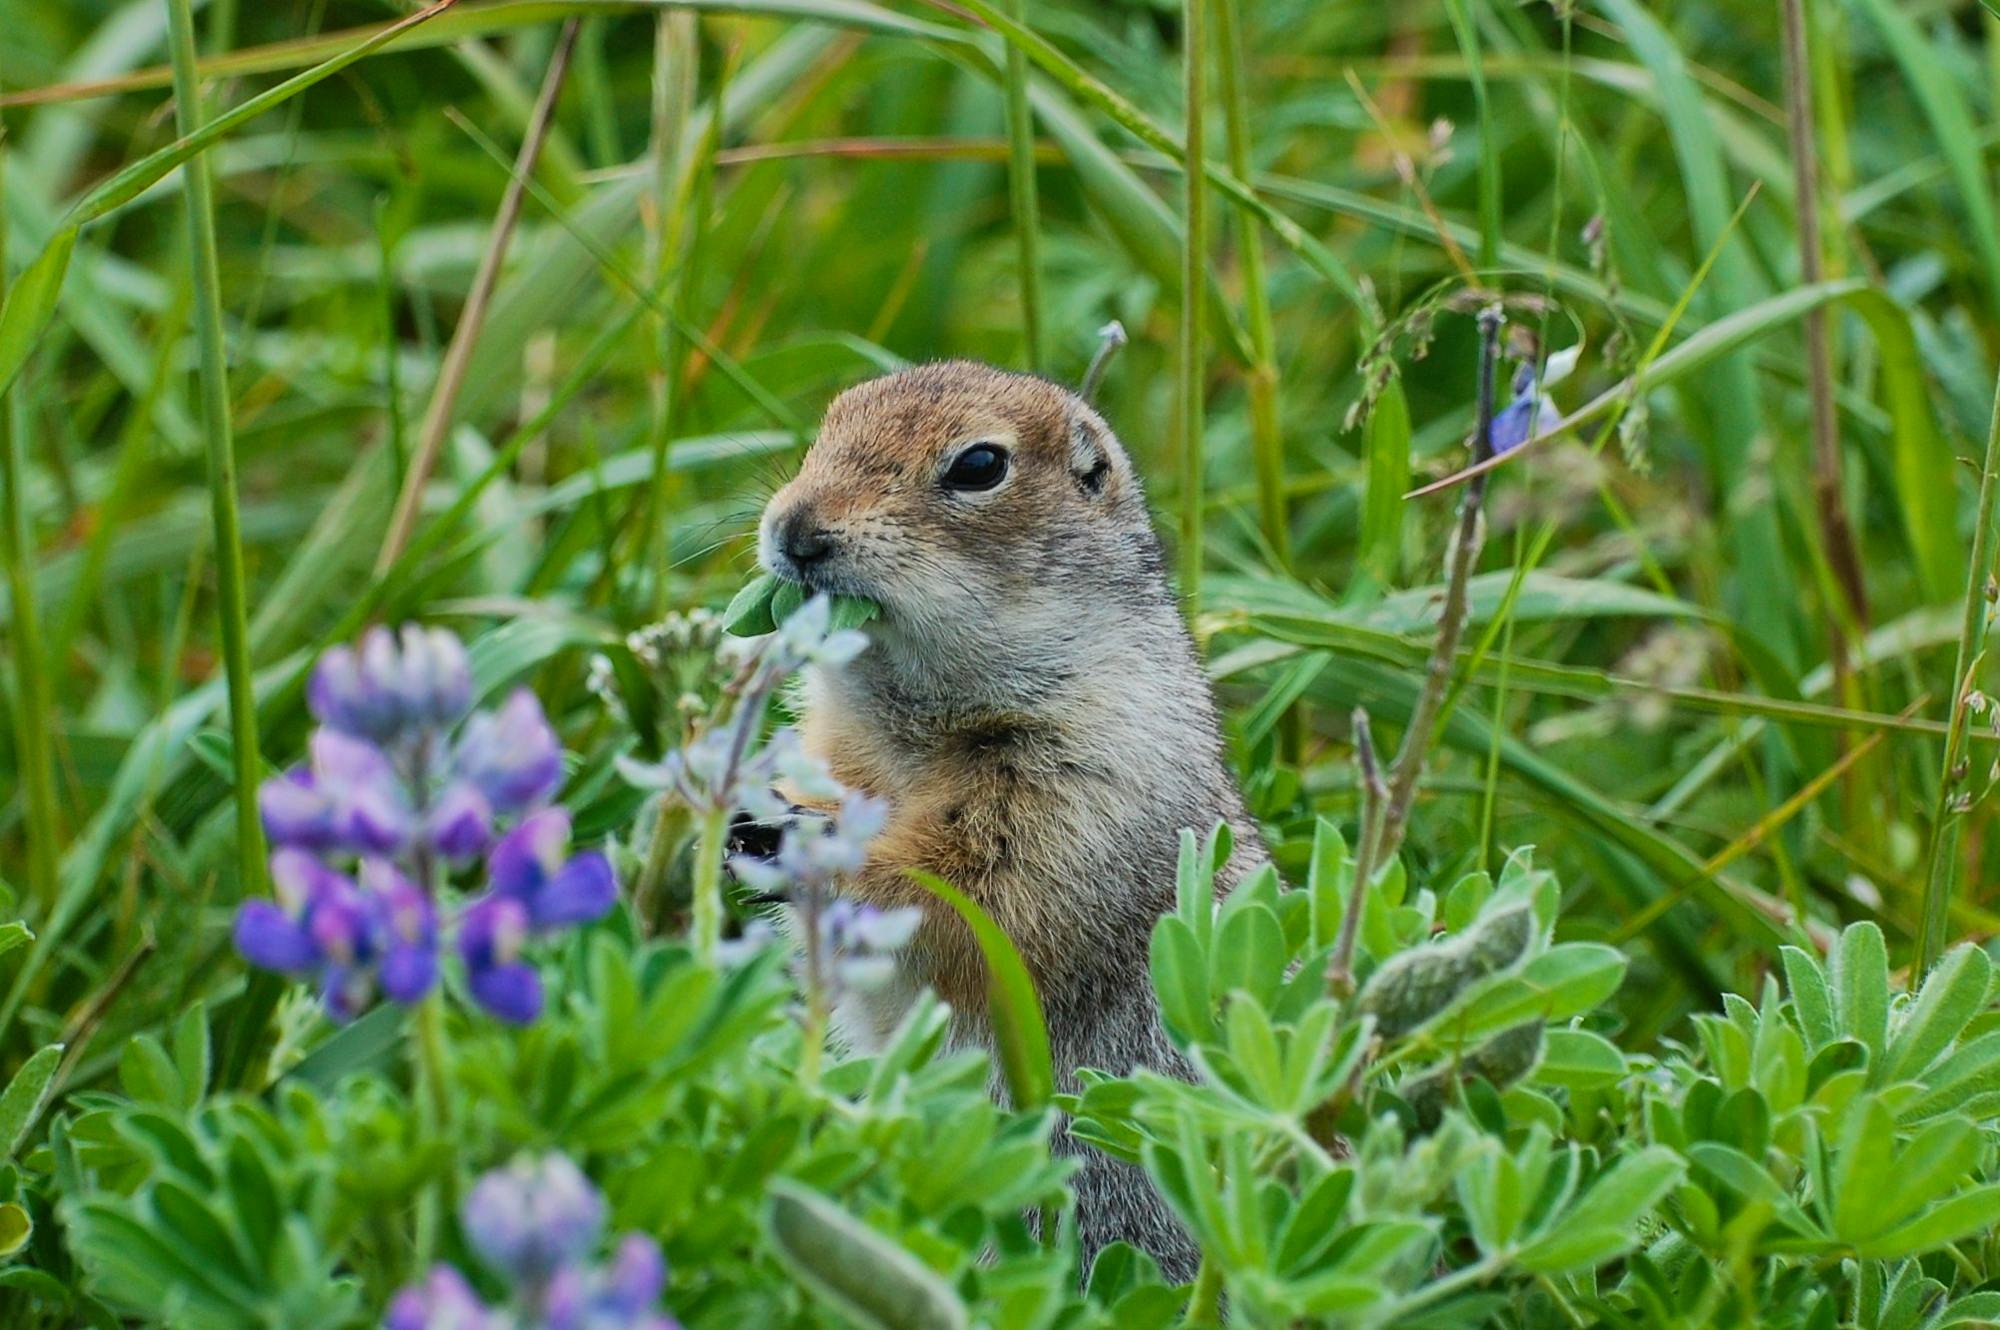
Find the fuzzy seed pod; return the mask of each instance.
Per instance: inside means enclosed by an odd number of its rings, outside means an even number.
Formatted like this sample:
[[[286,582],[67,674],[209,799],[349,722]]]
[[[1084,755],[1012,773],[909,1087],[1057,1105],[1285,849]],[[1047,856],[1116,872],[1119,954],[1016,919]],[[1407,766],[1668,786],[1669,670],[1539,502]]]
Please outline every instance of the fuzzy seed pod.
[[[1536,1020],[1507,1029],[1464,1057],[1408,1081],[1400,1087],[1400,1093],[1411,1106],[1422,1128],[1435,1129],[1457,1086],[1477,1075],[1502,1090],[1524,1077],[1539,1060],[1543,1039],[1543,1022]]]
[[[771,1183],[766,1225],[774,1247],[784,1264],[808,1289],[860,1325],[875,1330],[966,1330],[967,1312],[956,1292],[939,1276],[904,1249],[809,1189],[780,1180]]]
[[[1526,950],[1536,929],[1532,907],[1524,903],[1492,915],[1469,930],[1445,942],[1414,948],[1391,958],[1376,971],[1360,998],[1359,1011],[1375,1016],[1378,1034],[1391,1040],[1411,1032],[1440,1012],[1475,981],[1511,966]]]

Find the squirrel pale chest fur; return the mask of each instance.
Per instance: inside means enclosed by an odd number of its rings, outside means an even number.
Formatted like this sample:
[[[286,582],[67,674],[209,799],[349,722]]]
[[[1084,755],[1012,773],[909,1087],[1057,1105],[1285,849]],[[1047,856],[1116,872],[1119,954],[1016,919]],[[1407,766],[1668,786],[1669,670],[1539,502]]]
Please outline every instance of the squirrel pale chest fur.
[[[1080,1066],[1122,1074],[1140,1065],[1185,1076],[1188,1068],[1163,1032],[1147,969],[1153,923],[1172,906],[1179,830],[1232,822],[1239,848],[1224,887],[1263,857],[1227,768],[1212,694],[1166,579],[1163,557],[1131,461],[1105,421],[1078,396],[1046,380],[961,361],[911,368],[852,388],[834,401],[798,475],[771,500],[760,527],[760,559],[771,572],[821,591],[871,597],[881,608],[868,649],[847,666],[811,672],[802,692],[802,737],[843,783],[889,801],[889,822],[846,894],[878,906],[917,905],[926,913],[892,989],[844,1019],[861,1042],[888,1032],[912,995],[929,986],[954,1007],[954,1040],[987,1043],[983,964],[968,930],[905,874],[912,866],[934,872],[976,899],[1011,937],[1032,973],[1045,1011],[1060,1086],[1073,1091]],[[1086,1254],[1120,1238],[1150,1250],[1176,1278],[1193,1275],[1194,1251],[1141,1172],[1061,1136],[1057,1148],[1080,1158],[1078,1224]]]

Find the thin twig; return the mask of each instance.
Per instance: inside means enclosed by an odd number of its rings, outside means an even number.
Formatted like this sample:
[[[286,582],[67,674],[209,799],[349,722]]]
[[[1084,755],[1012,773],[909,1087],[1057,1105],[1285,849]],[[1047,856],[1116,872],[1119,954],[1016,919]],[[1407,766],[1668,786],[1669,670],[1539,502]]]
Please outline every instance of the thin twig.
[[[1390,791],[1379,831],[1368,857],[1375,864],[1389,863],[1400,846],[1434,728],[1439,717],[1467,617],[1469,580],[1483,536],[1481,512],[1486,484],[1483,472],[1468,484],[1460,503],[1458,524],[1448,554],[1445,601],[1423,688],[1401,743],[1390,778]],[[1492,456],[1491,434],[1495,410],[1495,380],[1500,328],[1504,317],[1498,306],[1490,306],[1479,314],[1480,342],[1477,430],[1474,441],[1474,460],[1482,463]]]
[[[391,522],[373,569],[377,578],[385,574],[409,542],[420,511],[422,495],[454,419],[456,403],[522,207],[527,183],[553,124],[556,103],[581,23],[573,18],[565,23],[550,61],[521,148],[473,282],[426,409],[414,458],[405,476]]]
[[[1804,326],[1809,384],[1813,490],[1827,556],[1857,624],[1866,622],[1867,610],[1862,565],[1844,506],[1842,470],[1829,342],[1824,309],[1816,305],[1805,312]],[[1823,267],[1819,218],[1818,168],[1813,101],[1802,0],[1781,0],[1785,47],[1785,83],[1793,164],[1801,284],[1819,283]],[[1847,635],[1837,611],[1827,616],[1833,669],[1844,678],[1848,667]]]

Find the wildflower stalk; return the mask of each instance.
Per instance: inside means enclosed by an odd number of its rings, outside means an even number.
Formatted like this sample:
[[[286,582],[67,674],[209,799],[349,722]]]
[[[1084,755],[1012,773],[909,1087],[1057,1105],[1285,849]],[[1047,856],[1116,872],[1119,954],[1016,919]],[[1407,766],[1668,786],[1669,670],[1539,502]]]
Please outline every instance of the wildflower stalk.
[[[1434,730],[1441,714],[1467,617],[1469,580],[1482,542],[1482,509],[1486,478],[1482,472],[1470,480],[1461,499],[1457,524],[1448,553],[1444,604],[1425,680],[1389,776],[1388,791],[1374,836],[1366,837],[1357,861],[1372,870],[1394,858],[1403,837]],[[1489,307],[1479,314],[1480,344],[1477,427],[1474,442],[1475,465],[1491,457],[1499,335],[1503,317],[1498,307]]]
[[[1943,952],[1947,938],[1948,915],[1958,869],[1958,850],[1963,818],[1954,794],[1955,776],[1963,763],[1970,712],[1969,698],[1984,651],[1994,590],[1993,560],[1996,476],[2000,474],[2000,386],[1998,382],[1976,503],[1974,536],[1961,628],[1952,677],[1951,714],[1943,758],[1929,855],[1917,960],[1918,974],[1927,972]]]
[[[220,624],[230,717],[237,820],[239,875],[246,896],[262,881],[263,839],[257,808],[259,762],[254,694],[248,647],[248,617],[220,288],[212,181],[208,157],[197,153],[184,164],[184,187],[195,304],[195,324],[209,488],[215,537]],[[197,56],[190,0],[169,0],[170,47],[178,133],[185,139],[202,129],[204,117],[197,76]]]
[[[726,850],[731,813],[727,807],[705,811],[701,819],[695,857],[692,899],[692,932],[696,957],[704,965],[714,965],[721,934],[722,911],[722,866]]]
[[[1028,368],[1039,373],[1047,367],[1047,357],[1039,253],[1039,213],[1035,167],[1034,125],[1028,98],[1028,60],[1020,46],[1008,44],[1005,57],[1006,122],[1009,141],[1009,179],[1011,204],[1018,247],[1017,262]],[[1011,0],[1010,17],[1024,23],[1024,0]]]
[[[385,575],[409,542],[418,520],[424,491],[456,415],[456,405],[527,191],[527,184],[553,123],[556,104],[580,23],[571,18],[562,29],[491,232],[429,400],[419,434],[416,453],[405,476],[373,573],[378,579]]]
[[[804,932],[804,951],[806,970],[806,1017],[802,1034],[803,1041],[801,1071],[801,1080],[808,1090],[817,1088],[828,1020],[827,977],[822,964],[821,914],[822,900],[818,887],[808,888],[799,918]]]
[[[443,1028],[443,994],[435,991],[418,1003],[414,1015],[417,1037],[413,1054],[422,1131],[428,1141],[445,1142],[450,1137],[450,1101],[446,1076],[447,1060]],[[427,1268],[435,1257],[440,1217],[452,1209],[451,1171],[447,1170],[419,1196],[415,1228],[415,1263],[418,1269]]]

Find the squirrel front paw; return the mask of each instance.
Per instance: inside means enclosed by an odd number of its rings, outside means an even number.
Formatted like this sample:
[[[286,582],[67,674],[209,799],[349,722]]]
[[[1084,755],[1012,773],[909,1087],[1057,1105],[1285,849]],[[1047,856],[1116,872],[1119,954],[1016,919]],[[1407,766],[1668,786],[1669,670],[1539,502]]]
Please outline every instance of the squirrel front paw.
[[[746,885],[734,867],[736,861],[746,859],[768,864],[776,860],[785,831],[804,822],[824,821],[824,813],[797,805],[789,805],[786,812],[774,817],[755,817],[746,813],[738,813],[731,822],[726,843],[725,866],[738,886]],[[780,894],[766,891],[750,895],[747,899],[754,904],[776,904],[786,899]]]

